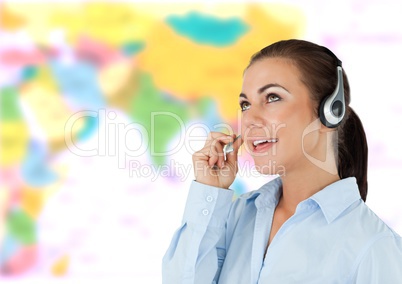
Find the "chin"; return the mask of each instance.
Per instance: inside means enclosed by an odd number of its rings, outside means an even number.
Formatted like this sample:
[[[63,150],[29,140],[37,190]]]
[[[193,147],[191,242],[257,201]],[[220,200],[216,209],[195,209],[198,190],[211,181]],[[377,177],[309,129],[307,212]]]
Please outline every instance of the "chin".
[[[280,163],[279,164],[276,160],[270,159],[262,159],[254,158],[255,166],[256,171],[264,175],[278,175],[282,176],[285,175],[286,171],[284,166]]]

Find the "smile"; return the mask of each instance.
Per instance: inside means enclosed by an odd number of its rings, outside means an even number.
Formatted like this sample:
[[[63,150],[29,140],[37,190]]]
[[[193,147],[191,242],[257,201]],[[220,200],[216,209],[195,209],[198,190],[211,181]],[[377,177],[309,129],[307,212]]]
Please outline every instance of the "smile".
[[[278,141],[278,140],[276,137],[275,139],[261,140],[257,140],[253,142],[253,145],[256,146],[263,143],[274,143]]]
[[[269,139],[261,139],[255,140],[252,142],[253,148],[253,152],[258,153],[260,153],[268,151],[273,145],[273,144],[278,142],[278,138],[271,138]]]

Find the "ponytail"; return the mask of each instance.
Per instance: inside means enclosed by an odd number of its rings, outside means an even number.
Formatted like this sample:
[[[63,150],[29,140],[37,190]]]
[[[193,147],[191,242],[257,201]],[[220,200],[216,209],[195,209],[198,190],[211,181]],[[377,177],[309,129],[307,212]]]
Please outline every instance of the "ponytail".
[[[367,178],[368,156],[368,147],[365,132],[361,120],[351,107],[347,107],[349,113],[347,118],[343,125],[341,125],[339,129],[338,160],[338,173],[341,179],[348,177],[354,177],[356,178],[362,200],[366,202],[367,190]]]

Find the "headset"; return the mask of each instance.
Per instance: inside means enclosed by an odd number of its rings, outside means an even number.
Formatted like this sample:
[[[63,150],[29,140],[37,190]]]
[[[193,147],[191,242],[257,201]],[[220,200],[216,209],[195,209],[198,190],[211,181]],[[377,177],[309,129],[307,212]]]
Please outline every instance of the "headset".
[[[332,94],[324,98],[320,104],[319,111],[320,120],[322,124],[329,128],[334,128],[338,126],[342,121],[345,115],[346,109],[343,80],[342,62],[336,57],[334,53],[327,48],[323,47],[327,53],[334,57],[337,61],[337,84],[335,89]]]

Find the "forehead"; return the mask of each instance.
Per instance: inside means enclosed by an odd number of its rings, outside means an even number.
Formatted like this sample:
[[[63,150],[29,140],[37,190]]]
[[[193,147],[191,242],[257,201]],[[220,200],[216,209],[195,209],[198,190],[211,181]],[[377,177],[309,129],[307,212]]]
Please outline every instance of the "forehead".
[[[290,89],[300,87],[302,83],[300,79],[300,73],[298,69],[292,62],[290,59],[282,58],[265,58],[255,62],[245,70],[243,80],[243,91],[248,90],[252,91],[257,88],[269,83],[274,83],[282,85]]]

